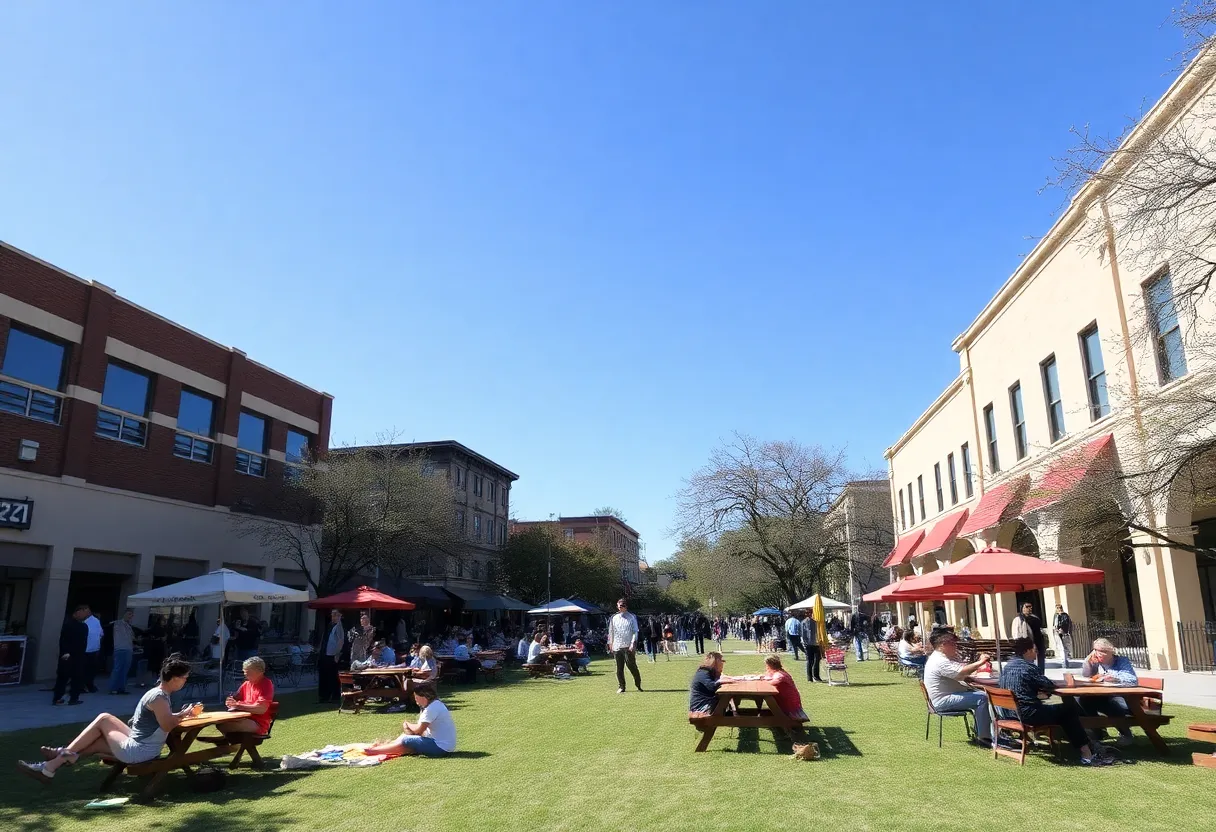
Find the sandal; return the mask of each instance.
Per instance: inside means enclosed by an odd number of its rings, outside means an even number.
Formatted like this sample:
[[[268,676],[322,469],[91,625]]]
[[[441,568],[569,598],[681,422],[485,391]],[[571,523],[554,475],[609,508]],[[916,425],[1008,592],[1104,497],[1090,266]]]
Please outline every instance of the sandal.
[[[49,784],[54,776],[54,772],[48,772],[44,771],[45,763],[41,762],[35,763],[28,763],[24,761],[18,761],[17,765],[18,771],[37,780],[45,785]]]
[[[45,762],[49,761],[61,756],[66,758],[64,765],[74,765],[78,759],[78,754],[65,747],[54,747],[42,746],[40,752]]]

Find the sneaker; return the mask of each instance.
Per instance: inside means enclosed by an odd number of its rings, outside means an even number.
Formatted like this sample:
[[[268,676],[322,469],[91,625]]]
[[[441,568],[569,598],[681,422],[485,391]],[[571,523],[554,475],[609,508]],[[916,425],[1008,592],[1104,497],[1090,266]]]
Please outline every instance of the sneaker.
[[[23,761],[18,761],[17,765],[18,771],[38,780],[44,784],[49,784],[55,775],[54,771],[45,771],[45,762],[30,763]]]
[[[1126,747],[1132,745],[1134,742],[1134,735],[1121,733],[1116,736],[1115,745],[1119,747]]]
[[[621,687],[622,688],[618,688],[617,692],[618,694],[622,694],[626,693],[625,688]]]
[[[1081,764],[1085,766],[1090,766],[1097,767],[1108,766],[1112,764],[1113,760],[1109,757],[1101,755],[1095,755],[1089,758],[1081,757]]]

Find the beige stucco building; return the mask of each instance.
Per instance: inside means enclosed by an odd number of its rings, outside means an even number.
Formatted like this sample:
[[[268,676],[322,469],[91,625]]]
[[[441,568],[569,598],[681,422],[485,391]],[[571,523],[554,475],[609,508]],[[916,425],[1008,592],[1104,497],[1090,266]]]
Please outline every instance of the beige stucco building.
[[[1213,291],[1198,301],[1193,315],[1178,314],[1170,301],[1174,262],[1155,261],[1139,239],[1123,239],[1110,215],[1111,187],[1101,176],[1082,188],[1053,226],[952,346],[959,359],[959,374],[887,451],[897,543],[888,560],[892,577],[932,571],[990,544],[1105,570],[1105,586],[1061,588],[1026,594],[1046,621],[1060,602],[1078,624],[1119,621],[1142,627],[1147,657],[1153,668],[1174,669],[1181,663],[1178,622],[1216,621],[1216,563],[1128,526],[1123,545],[1102,547],[1078,533],[1068,492],[1098,459],[1120,473],[1148,459],[1163,401],[1213,386]],[[1174,542],[1216,544],[1216,507],[1198,500],[1190,487],[1179,483],[1146,497],[1115,484],[1109,496],[1133,523],[1167,531]],[[1212,56],[1204,56],[1183,73],[1124,143],[1130,148],[1180,126],[1210,139],[1213,96]],[[964,620],[988,637],[999,621],[1004,638],[1020,597],[998,595],[995,611],[985,599],[938,604],[932,613],[956,625]],[[1212,446],[1216,424],[1192,425],[1178,441],[1202,450]]]

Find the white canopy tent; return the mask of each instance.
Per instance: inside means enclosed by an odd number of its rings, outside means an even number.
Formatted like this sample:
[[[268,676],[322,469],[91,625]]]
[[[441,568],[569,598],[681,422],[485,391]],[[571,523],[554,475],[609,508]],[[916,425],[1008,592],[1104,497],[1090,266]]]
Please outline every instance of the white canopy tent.
[[[592,608],[581,605],[563,598],[552,601],[549,604],[528,610],[527,614],[536,616],[547,615],[571,615],[590,614],[596,611]]]
[[[816,594],[785,608],[787,612],[796,610],[811,609],[814,607],[816,598],[821,600],[824,610],[851,610],[851,605],[827,597]]]
[[[151,607],[217,604],[222,608],[230,604],[289,603],[309,601],[309,591],[282,586],[226,569],[221,569],[193,578],[128,596],[127,605],[131,607]],[[227,628],[220,628],[221,642],[220,695],[224,694],[223,661],[226,645],[223,635]]]

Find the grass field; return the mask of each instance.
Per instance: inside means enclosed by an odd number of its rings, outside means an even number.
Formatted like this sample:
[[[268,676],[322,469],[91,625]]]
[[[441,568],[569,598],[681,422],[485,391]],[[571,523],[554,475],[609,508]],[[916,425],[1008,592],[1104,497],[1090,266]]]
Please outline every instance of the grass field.
[[[18,832],[59,829],[248,832],[273,829],[506,830],[786,830],[822,825],[859,830],[1051,829],[1060,830],[1198,830],[1212,827],[1216,813],[1215,772],[1190,766],[1190,751],[1207,749],[1184,739],[1187,722],[1216,720],[1216,712],[1168,705],[1175,722],[1164,731],[1173,754],[1159,758],[1142,736],[1127,754],[1135,763],[1094,770],[1037,753],[1022,767],[964,743],[960,721],[947,722],[945,748],[924,740],[924,705],[914,681],[884,671],[878,661],[850,667],[851,687],[799,684],[811,721],[810,737],[819,742],[825,758],[812,764],[790,760],[788,743],[766,730],[719,731],[708,753],[693,754],[697,734],[687,722],[687,684],[697,662],[691,659],[641,665],[646,692],[618,695],[609,661],[594,661],[591,676],[567,682],[511,676],[497,684],[448,687],[444,695],[458,726],[460,751],[450,759],[400,759],[369,770],[237,771],[221,793],[193,794],[178,773],[155,806],[129,805],[117,810],[86,810],[105,772],[96,762],[65,770],[45,789],[11,771],[14,759],[35,757],[39,743],[63,743],[71,733],[63,728],[0,734],[0,757],[10,773],[0,782],[0,830]],[[367,713],[357,716],[318,709],[310,693],[283,696],[283,710],[263,753],[271,757],[335,743],[366,741],[398,734],[400,716]],[[757,655],[728,655],[727,673],[759,672],[762,662]]]

